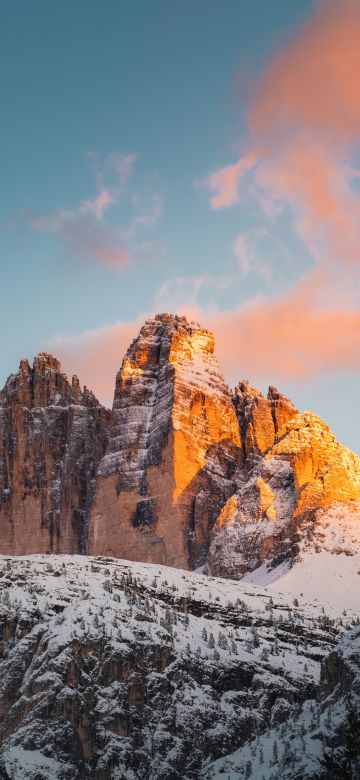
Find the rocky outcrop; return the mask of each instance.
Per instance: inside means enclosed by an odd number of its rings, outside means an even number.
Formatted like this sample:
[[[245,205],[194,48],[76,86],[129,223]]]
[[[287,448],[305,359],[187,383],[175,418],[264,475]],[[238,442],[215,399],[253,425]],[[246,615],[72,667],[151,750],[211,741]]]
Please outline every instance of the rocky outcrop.
[[[216,780],[220,777],[245,778],[249,780],[258,780],[263,777],[293,780],[358,780],[360,772],[360,625],[345,633],[332,652],[322,660],[321,677],[316,698],[305,702],[298,710],[280,725],[276,725],[231,754],[208,764],[201,775],[202,780]]]
[[[334,525],[343,519],[343,507],[347,508],[354,519],[353,526],[357,541],[360,542],[360,462],[358,457],[338,442],[326,424],[313,413],[298,414],[280,398],[275,399],[278,409],[278,434],[270,425],[264,426],[259,421],[261,408],[263,421],[265,406],[262,399],[258,402],[256,398],[249,416],[244,441],[251,439],[257,454],[255,461],[250,456],[251,470],[240,490],[227,502],[217,521],[210,551],[210,565],[212,573],[224,576],[241,576],[265,564],[270,569],[284,562],[291,566],[304,544],[320,548],[327,516]],[[353,536],[348,536],[348,546],[342,546],[342,552],[353,554]],[[256,424],[260,424],[260,432],[266,431],[266,436],[260,440]],[[262,446],[264,455],[260,456]],[[275,433],[272,445],[273,429]]]
[[[287,422],[298,412],[291,401],[284,396],[275,388],[270,386],[266,397],[258,390],[250,385],[249,381],[244,379],[236,386],[233,398],[240,426],[246,464],[251,467],[255,458],[267,452],[284,434]]]
[[[96,470],[105,448],[109,412],[100,406],[93,394],[84,387],[82,391],[75,375],[70,384],[59,363],[52,355],[41,353],[35,358],[32,368],[26,360],[21,361],[18,373],[9,377],[0,395],[0,553],[19,554],[37,552],[60,552],[75,553],[81,551],[88,514],[94,495]]]
[[[185,568],[201,563],[207,555],[210,531],[222,506],[235,489],[234,475],[242,456],[238,423],[230,393],[221,374],[214,353],[214,339],[212,334],[195,323],[188,323],[185,318],[164,314],[147,321],[128,351],[117,376],[110,435],[107,450],[98,470],[96,500],[90,516],[87,550],[90,554],[108,554],[138,560],[158,562]]]
[[[299,606],[289,606],[287,598],[234,582],[215,580],[161,566],[79,556],[38,556],[30,558],[0,558],[0,772],[14,779],[87,780],[176,780],[204,778],[213,762],[272,727],[284,723],[306,699],[315,695],[322,659],[334,646],[352,617],[343,617],[341,608],[326,620],[319,605],[310,605],[300,598]]]
[[[244,379],[231,395],[215,359],[213,335],[198,324],[168,313],[148,320],[128,350],[116,378],[113,412],[103,409],[89,390],[82,390],[76,376],[70,383],[53,356],[40,353],[31,367],[23,360],[17,374],[10,377],[0,395],[0,553],[54,552],[99,554],[170,565],[186,569],[205,565],[212,574],[239,578],[262,567],[273,570],[281,564],[290,566],[298,557],[302,546],[324,549],[327,527],[351,527],[352,541],[360,542],[360,460],[338,443],[326,424],[313,413],[299,413],[289,399],[270,386],[266,397]],[[341,551],[351,554],[351,543],[340,542]],[[347,511],[354,510],[349,522]]]

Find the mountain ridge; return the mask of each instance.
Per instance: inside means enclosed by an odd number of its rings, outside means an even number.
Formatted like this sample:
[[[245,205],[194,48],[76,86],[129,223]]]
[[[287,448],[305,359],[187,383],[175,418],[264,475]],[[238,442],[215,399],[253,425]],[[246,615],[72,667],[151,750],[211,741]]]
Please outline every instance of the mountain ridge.
[[[321,529],[327,511],[333,527],[340,523],[344,507],[353,509],[353,538],[358,542],[360,487],[359,458],[338,442],[326,424],[312,412],[300,413],[289,400],[270,385],[267,397],[243,379],[231,392],[225,382],[216,359],[213,333],[177,315],[159,314],[147,321],[129,347],[116,377],[113,410],[105,410],[87,388],[82,389],[76,376],[70,384],[55,357],[40,352],[31,369],[28,361],[21,361],[18,374],[10,376],[0,394],[0,553],[50,552],[103,554],[189,568],[205,567],[205,571],[227,577],[268,576],[299,564],[304,539],[316,538],[314,549],[321,547]],[[342,546],[343,555],[355,553],[351,546]]]
[[[358,659],[358,628],[354,643],[345,637],[358,620],[358,611],[331,606],[329,610],[300,596],[294,601],[281,594],[239,582],[217,579],[154,564],[138,563],[101,557],[36,555],[18,557],[0,556],[0,701],[0,774],[19,780],[72,780],[75,776],[87,780],[194,780],[220,776],[223,764],[233,779],[246,777],[247,758],[257,740],[272,744],[286,724],[317,707],[316,696],[329,696],[346,671],[349,688],[352,677],[358,685],[358,671],[337,663],[339,641]],[[322,755],[314,724],[315,754]],[[299,740],[296,764],[305,757]]]

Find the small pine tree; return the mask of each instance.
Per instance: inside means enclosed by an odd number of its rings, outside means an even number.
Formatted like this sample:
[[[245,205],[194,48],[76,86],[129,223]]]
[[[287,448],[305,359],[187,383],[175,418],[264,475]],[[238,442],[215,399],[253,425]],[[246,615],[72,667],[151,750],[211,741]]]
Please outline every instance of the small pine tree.
[[[278,759],[278,749],[276,740],[274,740],[273,747],[273,762],[276,763],[277,763]]]
[[[251,778],[252,770],[252,764],[250,760],[248,760],[245,767],[245,774],[244,776],[245,780],[249,780],[250,776]]]
[[[260,641],[257,629],[254,627],[252,627],[251,630],[252,638],[252,642],[254,647],[259,647],[260,645]]]
[[[227,647],[228,645],[226,636],[220,631],[219,633],[218,640],[218,646],[223,649],[227,649]]]
[[[331,778],[331,780],[354,780],[360,776],[360,715],[349,698],[347,702],[347,717],[338,734],[341,739],[341,746],[324,752],[324,756],[320,763],[322,768],[322,772],[314,777],[314,780],[326,779]]]

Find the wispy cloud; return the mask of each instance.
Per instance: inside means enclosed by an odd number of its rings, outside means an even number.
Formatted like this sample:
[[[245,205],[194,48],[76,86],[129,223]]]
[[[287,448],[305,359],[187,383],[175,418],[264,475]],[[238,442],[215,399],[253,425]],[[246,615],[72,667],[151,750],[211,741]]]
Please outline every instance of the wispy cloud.
[[[313,259],[313,268],[290,289],[274,298],[259,296],[237,310],[214,312],[204,307],[202,299],[205,288],[213,283],[207,276],[197,276],[191,280],[178,277],[163,284],[150,308],[175,307],[179,314],[186,311],[214,330],[221,363],[230,382],[248,374],[254,381],[303,380],[339,370],[360,371],[360,325],[358,272],[360,255],[360,199],[354,183],[359,174],[353,158],[360,136],[360,16],[359,0],[327,0],[317,4],[315,12],[292,41],[269,63],[260,77],[249,109],[248,120],[251,141],[243,156],[233,164],[212,173],[205,183],[211,194],[210,206],[215,210],[245,203],[249,195],[255,197],[265,221],[272,218],[275,232],[278,213],[291,212],[300,237]],[[112,396],[114,373],[129,343],[138,330],[145,314],[132,323],[121,322],[69,339],[58,339],[57,347],[66,367],[76,368],[103,398]],[[233,248],[243,274],[263,273],[251,242],[255,238],[240,232]],[[106,185],[99,178],[99,190]]]
[[[156,225],[162,214],[163,200],[162,192],[143,193],[138,181],[130,189],[129,182],[133,179],[136,156],[132,154],[124,155],[113,151],[102,165],[95,151],[88,151],[87,156],[91,163],[96,182],[97,190],[95,195],[82,201],[79,205],[72,209],[58,208],[46,214],[28,210],[26,216],[28,224],[35,230],[56,235],[65,242],[74,256],[119,270],[124,269],[139,256],[143,256],[146,242],[137,240],[141,229],[149,229]],[[114,209],[114,219],[106,219],[109,209]],[[153,256],[155,244],[150,241]],[[163,255],[163,248],[159,248],[159,256]],[[121,210],[131,213],[125,217]]]
[[[161,311],[180,312],[186,316],[192,318],[200,316],[201,311],[217,310],[219,293],[224,292],[230,287],[234,280],[232,275],[215,276],[210,274],[204,274],[196,276],[180,276],[169,278],[163,282],[154,297],[152,308],[157,311]]]
[[[85,214],[90,214],[94,216],[99,220],[101,220],[107,208],[112,204],[117,202],[107,189],[101,189],[98,195],[91,199],[86,200],[81,204],[79,209],[80,213]]]
[[[360,236],[360,197],[353,184],[357,173],[353,158],[360,140],[360,83],[355,74],[360,72],[360,5],[358,0],[328,0],[317,3],[314,15],[305,23],[297,36],[273,58],[259,78],[248,112],[250,146],[236,162],[212,173],[204,183],[211,193],[210,206],[214,209],[229,207],[245,201],[250,195],[255,196],[265,221],[272,217],[275,231],[276,216],[283,211],[292,213],[298,233],[313,260],[313,269],[290,290],[275,301],[251,302],[247,307],[225,317],[229,336],[235,326],[245,328],[247,343],[253,344],[247,358],[263,359],[265,337],[267,345],[271,333],[273,338],[272,360],[276,362],[278,356],[283,370],[299,375],[328,367],[358,367],[356,343],[360,343],[359,282]],[[264,266],[260,254],[256,257],[245,234],[235,240],[234,249],[245,275],[252,268],[263,274]],[[260,339],[259,322],[263,335]]]
[[[288,252],[284,243],[280,238],[272,233],[267,228],[261,227],[246,230],[239,234],[234,241],[233,250],[238,262],[239,268],[243,277],[251,275],[257,276],[265,283],[267,288],[272,288],[276,285],[279,286],[280,279],[279,264],[274,263],[272,255],[275,253],[278,259],[283,259],[289,263],[289,257]],[[260,251],[263,246],[265,251]]]
[[[233,165],[229,165],[211,174],[205,182],[205,185],[215,194],[211,197],[210,204],[213,209],[219,209],[231,206],[240,202],[239,185],[240,180],[247,172],[252,170],[257,161],[258,154],[255,149],[250,151],[241,158]]]

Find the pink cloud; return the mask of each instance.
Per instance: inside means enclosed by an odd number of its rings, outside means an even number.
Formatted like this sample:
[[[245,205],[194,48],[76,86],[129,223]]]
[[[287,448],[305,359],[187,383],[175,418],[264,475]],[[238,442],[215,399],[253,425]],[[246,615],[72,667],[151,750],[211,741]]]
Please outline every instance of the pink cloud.
[[[70,336],[64,336],[60,335],[51,340],[46,346],[58,356],[68,376],[78,375],[82,384],[86,384],[106,406],[112,406],[116,374],[120,367],[123,358],[129,346],[138,333],[147,315],[143,315],[133,322],[121,321],[79,334]]]
[[[352,309],[344,310],[337,308],[321,311],[316,309],[312,293],[308,286],[308,280],[304,280],[300,289],[275,300],[260,299],[234,311],[210,313],[201,312],[196,304],[184,311],[179,308],[178,312],[198,321],[215,332],[216,353],[222,369],[228,382],[233,385],[246,375],[254,382],[302,381],[340,370],[360,371],[360,312]],[[121,321],[73,336],[59,336],[44,345],[59,357],[66,372],[70,375],[76,373],[82,382],[92,389],[100,400],[110,407],[112,403],[116,373],[131,342],[137,335],[145,319],[150,315],[142,314],[133,322]]]
[[[359,290],[357,271],[360,257],[360,199],[353,187],[353,180],[357,173],[352,159],[360,133],[360,18],[360,0],[327,0],[317,4],[314,15],[305,23],[297,36],[272,59],[259,79],[248,115],[251,142],[245,154],[233,164],[212,173],[205,183],[211,193],[210,205],[214,210],[235,205],[249,193],[255,193],[265,215],[274,217],[280,209],[291,208],[299,234],[313,257],[314,268],[286,293],[274,299],[256,299],[233,311],[199,314],[198,318],[215,332],[217,351],[228,381],[234,382],[245,374],[254,381],[302,380],[339,370],[360,371],[360,315],[357,297]],[[119,323],[56,343],[67,370],[75,370],[103,398],[111,398],[115,374],[128,344],[138,331],[143,317],[132,323]],[[243,255],[244,245],[236,244],[245,272],[251,267],[252,259]],[[163,286],[160,297],[163,303],[171,291]],[[175,294],[185,285],[178,279]],[[177,301],[181,313],[182,292]],[[196,311],[196,295],[190,306]]]
[[[122,270],[146,254],[146,242],[134,243],[140,228],[152,228],[161,217],[163,200],[161,193],[154,192],[149,195],[139,196],[139,184],[134,192],[126,188],[133,173],[133,167],[136,155],[125,155],[115,152],[110,155],[101,167],[95,152],[88,152],[99,189],[96,195],[83,201],[76,208],[70,209],[59,208],[49,213],[39,213],[28,211],[26,216],[29,225],[35,230],[56,235],[66,243],[73,257],[111,267],[117,270]],[[134,215],[123,224],[119,224],[119,213],[116,222],[103,219],[110,207],[120,209],[126,199]],[[149,261],[152,262],[155,254],[162,258],[163,248],[148,242],[150,248]]]
[[[351,157],[360,135],[360,82],[354,75],[360,71],[360,5],[358,0],[329,0],[318,4],[314,16],[306,22],[300,32],[268,65],[260,76],[248,115],[252,146],[236,163],[214,172],[208,179],[208,186],[215,193],[209,202],[212,208],[227,207],[239,202],[243,172],[252,170],[252,191],[258,192],[260,205],[269,213],[280,204],[292,207],[300,234],[317,259],[319,248],[330,253],[326,260],[358,262],[360,246],[359,222],[360,200],[351,185]]]
[[[91,261],[99,265],[110,266],[119,270],[124,269],[130,262],[129,249],[126,239],[121,229],[110,224],[106,224],[89,213],[91,209],[84,213],[80,210],[73,212],[59,209],[50,214],[33,214],[28,212],[27,217],[33,229],[58,235],[68,246],[73,257],[86,261]]]
[[[360,317],[359,307],[360,197],[352,185],[357,172],[352,159],[360,138],[360,81],[355,77],[360,71],[360,3],[356,0],[329,0],[317,4],[314,15],[305,23],[297,36],[273,58],[259,78],[248,113],[248,122],[251,139],[249,149],[236,163],[214,172],[206,182],[212,194],[210,208],[230,207],[254,192],[265,217],[275,217],[279,210],[291,209],[298,232],[314,261],[313,270],[277,300],[253,301],[238,311],[219,314],[213,321],[224,363],[230,371],[230,357],[234,333],[239,333],[234,346],[240,359],[255,377],[274,367],[283,376],[301,378],[311,374],[345,368],[359,370]],[[236,239],[234,249],[245,274],[261,260],[253,256],[246,241],[241,236]]]
[[[317,309],[311,296],[304,287],[275,300],[257,300],[238,310],[203,316],[204,324],[215,332],[216,345],[220,363],[229,382],[233,383],[245,375],[255,382],[267,382],[296,380],[301,381],[339,370],[360,371],[360,312],[355,309],[344,310],[339,307],[322,310]]]
[[[210,204],[213,209],[218,209],[231,206],[239,202],[239,182],[241,178],[245,173],[253,168],[257,159],[257,153],[254,149],[235,163],[219,170],[210,175],[205,182],[205,186],[211,191],[215,193],[210,200]]]
[[[97,218],[98,220],[102,219],[104,213],[108,207],[108,206],[117,202],[113,196],[105,189],[102,189],[98,195],[94,199],[89,199],[83,202],[80,207],[80,212],[84,214],[91,214]]]

